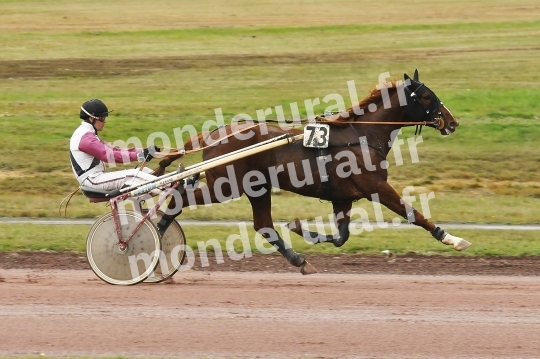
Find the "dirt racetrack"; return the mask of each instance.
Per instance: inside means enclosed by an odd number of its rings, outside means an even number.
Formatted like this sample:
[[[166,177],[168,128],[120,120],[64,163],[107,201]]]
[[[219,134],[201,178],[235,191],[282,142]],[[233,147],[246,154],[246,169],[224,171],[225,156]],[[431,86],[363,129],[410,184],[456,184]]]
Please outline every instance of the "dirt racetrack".
[[[37,355],[54,356],[64,355],[172,357],[349,358],[538,358],[540,354],[540,276],[520,275],[518,266],[508,261],[492,268],[492,272],[483,272],[480,266],[468,268],[470,275],[431,275],[385,274],[375,257],[364,262],[378,274],[338,274],[336,268],[325,264],[320,258],[312,258],[322,273],[304,277],[293,270],[272,265],[282,258],[270,256],[252,258],[260,264],[251,272],[221,271],[219,267],[193,270],[176,274],[172,284],[142,284],[130,287],[111,286],[102,282],[89,270],[82,268],[84,261],[73,254],[71,263],[80,263],[81,269],[55,270],[51,259],[56,260],[56,267],[62,267],[62,257],[49,254],[34,254],[34,262],[23,259],[24,255],[3,255],[0,261],[0,351],[3,356]],[[396,258],[381,258],[390,268],[411,265],[423,258]],[[442,269],[460,266],[462,274],[467,272],[466,262],[458,264],[447,258],[432,261]],[[345,259],[334,258],[333,262],[361,262],[361,257]],[[37,257],[50,264],[36,269]],[[493,269],[514,269],[505,276]],[[522,267],[535,267],[537,262],[530,258],[530,266],[525,263]]]

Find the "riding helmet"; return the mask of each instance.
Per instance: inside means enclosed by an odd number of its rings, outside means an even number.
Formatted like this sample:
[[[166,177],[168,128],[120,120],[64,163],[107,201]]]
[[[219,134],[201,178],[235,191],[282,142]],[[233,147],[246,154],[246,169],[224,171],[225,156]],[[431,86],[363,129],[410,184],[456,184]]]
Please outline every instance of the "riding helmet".
[[[95,117],[107,117],[111,111],[109,111],[107,107],[101,100],[97,99],[93,99],[85,102],[82,106],[80,112],[80,118],[84,120],[88,120],[90,116],[87,114],[89,114]]]

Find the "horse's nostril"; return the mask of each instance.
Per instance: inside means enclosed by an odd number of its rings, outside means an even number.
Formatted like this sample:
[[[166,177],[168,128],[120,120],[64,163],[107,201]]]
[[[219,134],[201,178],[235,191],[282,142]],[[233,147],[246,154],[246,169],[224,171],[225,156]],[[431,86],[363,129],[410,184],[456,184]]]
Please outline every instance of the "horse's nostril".
[[[450,129],[455,130],[456,126],[456,123],[454,122],[450,122],[449,125]]]

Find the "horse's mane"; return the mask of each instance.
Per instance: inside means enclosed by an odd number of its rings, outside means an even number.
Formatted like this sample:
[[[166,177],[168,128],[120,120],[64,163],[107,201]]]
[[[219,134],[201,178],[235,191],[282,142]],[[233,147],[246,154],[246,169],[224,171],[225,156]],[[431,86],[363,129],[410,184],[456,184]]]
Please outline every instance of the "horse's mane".
[[[371,104],[376,104],[379,108],[382,104],[382,94],[380,90],[374,87],[370,92],[368,96],[359,102],[358,107],[364,110],[364,113],[368,112],[368,106]],[[326,118],[322,117],[321,120],[326,123],[338,126],[342,126],[346,125],[339,122],[347,122],[354,121],[358,120],[359,115],[355,115],[354,111],[352,106],[345,111],[348,113],[348,117],[344,117],[340,114],[335,115],[330,118]],[[396,82],[392,80],[391,84],[388,88],[389,90],[396,89]]]

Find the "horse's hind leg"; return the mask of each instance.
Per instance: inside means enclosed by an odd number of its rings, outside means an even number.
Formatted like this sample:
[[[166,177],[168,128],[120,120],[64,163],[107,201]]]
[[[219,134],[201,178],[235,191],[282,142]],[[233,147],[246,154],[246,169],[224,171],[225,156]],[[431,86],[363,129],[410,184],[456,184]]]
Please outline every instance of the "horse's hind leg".
[[[300,236],[305,240],[310,243],[315,244],[326,242],[333,242],[334,235],[329,235],[323,234],[305,229],[302,226],[302,224],[299,218],[295,218],[293,221],[287,224],[287,228]]]
[[[301,274],[312,274],[318,271],[310,264],[306,260],[305,255],[296,253],[292,247],[291,247],[282,239],[274,228],[273,221],[271,215],[271,194],[269,186],[263,195],[258,197],[247,196],[252,206],[254,225],[254,229],[269,241],[288,261],[292,266],[301,267]]]
[[[168,210],[163,215],[160,220],[156,225],[156,227],[160,235],[163,236],[167,229],[176,217],[182,213],[182,209],[175,213],[170,213],[172,209],[176,208],[176,202],[174,197],[173,195],[171,199],[169,202],[168,206]]]
[[[333,201],[334,222],[339,232],[334,235],[330,235],[322,234],[302,228],[301,221],[297,218],[292,222],[288,224],[288,228],[293,232],[303,237],[307,241],[314,244],[325,242],[332,242],[337,247],[341,247],[348,239],[350,234],[349,229],[350,218],[349,214],[352,206],[352,201]]]

